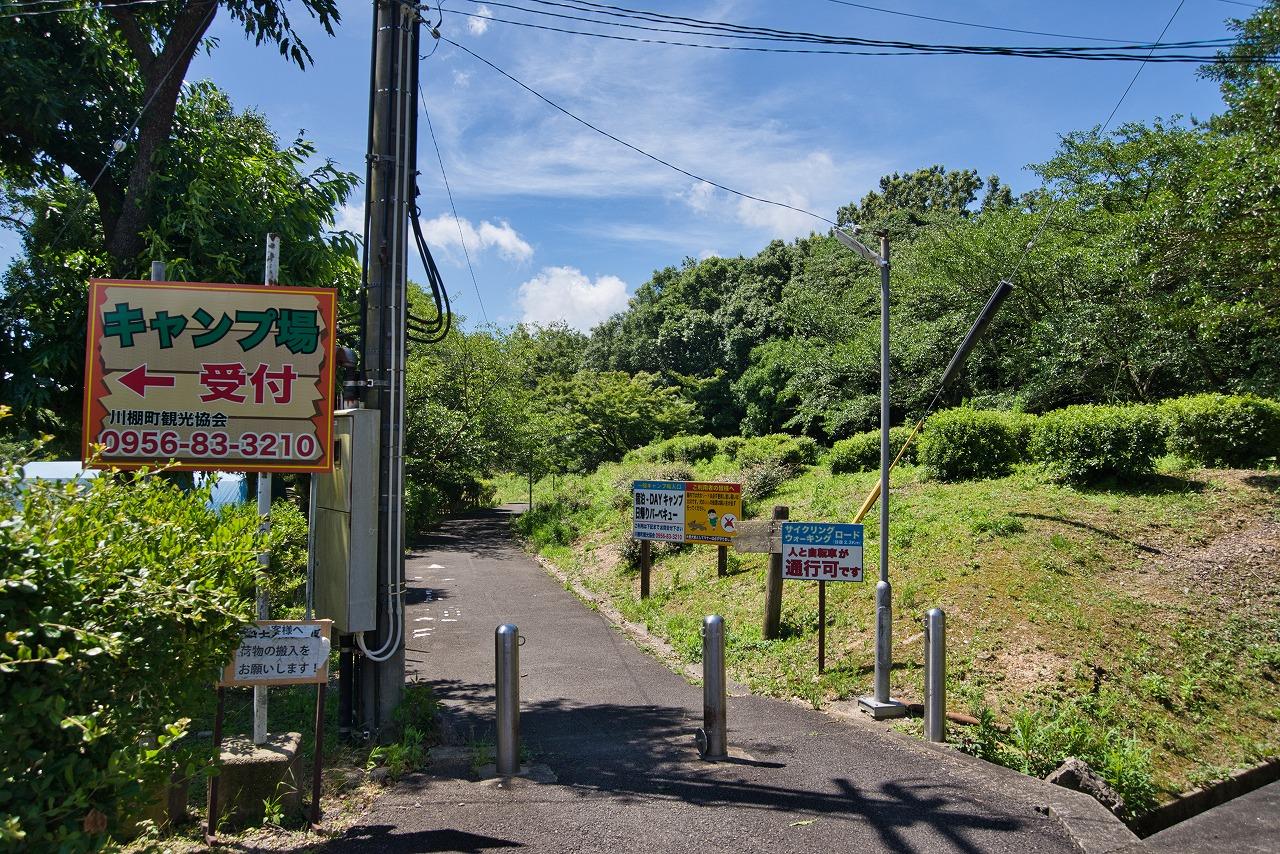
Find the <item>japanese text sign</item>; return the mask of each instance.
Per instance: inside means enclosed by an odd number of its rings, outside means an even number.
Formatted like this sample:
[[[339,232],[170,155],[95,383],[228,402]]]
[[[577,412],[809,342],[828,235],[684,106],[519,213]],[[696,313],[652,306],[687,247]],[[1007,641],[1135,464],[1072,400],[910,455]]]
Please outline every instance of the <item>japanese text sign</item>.
[[[332,622],[328,620],[299,621],[277,620],[262,620],[245,629],[232,661],[227,665],[219,684],[228,687],[252,685],[270,685],[324,683],[328,680],[328,660],[331,647],[330,636]]]
[[[704,483],[665,481],[634,481],[633,486],[633,538],[641,540],[658,540],[674,542],[701,542],[727,544],[736,536],[741,515],[741,485],[730,483]]]
[[[176,469],[323,472],[331,470],[336,294],[332,289],[105,280],[91,280],[84,399],[84,458],[89,461],[93,444],[102,446],[94,465],[130,468],[174,461]]]
[[[741,485],[732,483],[690,483],[685,483],[685,542],[699,542],[723,544],[730,543],[736,535],[742,512]]]
[[[850,581],[863,582],[863,526],[859,524],[784,522],[781,527],[781,537],[784,580]]]

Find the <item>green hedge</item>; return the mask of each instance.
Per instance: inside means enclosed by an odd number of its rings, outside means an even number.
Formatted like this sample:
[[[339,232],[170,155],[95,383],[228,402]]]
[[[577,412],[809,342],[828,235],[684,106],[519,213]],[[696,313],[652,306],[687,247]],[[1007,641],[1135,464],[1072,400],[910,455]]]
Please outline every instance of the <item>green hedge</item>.
[[[1071,481],[1086,482],[1112,477],[1123,479],[1139,476],[1152,470],[1155,458],[1164,453],[1165,441],[1164,424],[1155,407],[1139,405],[1121,406],[1095,405],[1076,405],[1044,414],[1038,419],[1032,435],[1031,454],[1054,475]]]
[[[207,493],[184,491],[170,480],[146,474],[98,478],[85,488],[37,482],[20,491],[17,467],[6,465],[0,472],[0,731],[0,850],[67,851],[97,850],[109,835],[128,831],[141,804],[151,799],[170,773],[194,759],[200,768],[211,760],[209,743],[180,741],[192,717],[206,708],[212,687],[252,615],[253,572],[260,543],[253,514],[207,510]]]
[[[792,436],[788,434],[770,434],[770,435],[748,438],[736,452],[735,459],[746,467],[769,461],[774,461],[790,467],[817,464],[823,448],[812,438],[805,436]]]
[[[689,463],[712,459],[720,450],[719,440],[709,435],[701,436],[677,436],[660,443],[656,449],[655,458],[660,461]]]
[[[942,480],[955,480],[999,477],[1007,474],[1022,457],[1017,422],[1007,413],[961,407],[936,413],[927,419],[919,440],[917,460],[928,469],[931,475]]]
[[[834,474],[878,469],[880,465],[880,430],[866,432],[835,442],[827,459]],[[896,456],[911,433],[911,428],[904,426],[890,427],[890,452],[891,462]],[[915,463],[917,454],[917,442],[913,442],[899,462],[903,464]]]
[[[1168,449],[1204,466],[1252,467],[1280,453],[1280,402],[1249,395],[1200,394],[1166,401],[1159,407],[1168,425]]]

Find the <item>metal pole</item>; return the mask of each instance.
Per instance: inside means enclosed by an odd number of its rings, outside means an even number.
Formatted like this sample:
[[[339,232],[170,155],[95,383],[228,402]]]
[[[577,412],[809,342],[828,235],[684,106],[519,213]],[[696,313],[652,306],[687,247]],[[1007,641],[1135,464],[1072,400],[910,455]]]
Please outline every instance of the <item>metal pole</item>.
[[[727,757],[727,705],[724,648],[724,621],[720,615],[709,615],[704,618],[702,629],[703,647],[704,727],[698,731],[698,744],[701,756],[706,759],[723,759]]]
[[[780,632],[780,619],[783,584],[783,557],[780,552],[774,554],[771,550],[769,568],[766,583],[766,597],[764,623],[762,632],[764,639],[776,639]],[[785,506],[774,506],[772,516],[775,522],[789,519],[789,508]],[[772,551],[772,541],[774,526],[770,527],[770,548]]]
[[[219,686],[216,690],[217,702],[212,736],[213,740],[214,773],[209,780],[206,819],[205,842],[210,845],[214,843],[218,827],[220,814],[219,803],[219,786],[221,767],[221,757],[222,737],[225,708],[225,687]]]
[[[933,608],[927,612],[925,620],[925,735],[927,740],[933,742],[945,742],[946,696],[946,637],[945,614],[941,609]]]
[[[153,281],[164,281],[166,277],[166,262],[162,261],[151,261],[150,278]]]
[[[325,706],[327,687],[327,683],[319,683],[317,687],[317,698],[315,714],[315,740],[312,775],[312,799],[310,813],[310,823],[313,829],[319,825],[321,817],[320,802],[322,783],[324,736]]]
[[[503,777],[519,774],[519,628],[512,624],[502,624],[495,631],[497,737],[496,760],[497,773]]]
[[[640,559],[641,563],[640,594],[641,600],[647,599],[650,593],[651,551],[651,544],[649,540],[642,540],[640,545],[641,551]]]
[[[818,654],[818,672],[822,674],[825,670],[826,628],[826,581],[819,581],[818,597],[819,601]]]
[[[875,660],[874,692],[872,697],[860,698],[860,703],[876,719],[899,717],[907,714],[905,705],[890,698],[890,678],[892,663],[892,594],[888,569],[889,541],[889,475],[891,465],[889,435],[891,413],[890,404],[890,344],[889,331],[890,309],[890,247],[887,235],[881,233],[880,238],[881,308],[881,446],[879,540],[879,580],[875,590],[876,608]]]
[[[265,547],[270,533],[270,514],[272,486],[272,477],[270,473],[259,473],[257,477],[257,508],[260,519],[259,531]],[[253,686],[253,740],[255,744],[263,744],[267,740],[268,728],[268,689],[264,686]],[[268,547],[258,554],[259,574],[255,591],[257,620],[266,620],[271,616],[266,588],[262,583],[270,562],[270,551]],[[278,234],[267,234],[265,242],[264,273],[264,285],[278,285],[280,238]]]

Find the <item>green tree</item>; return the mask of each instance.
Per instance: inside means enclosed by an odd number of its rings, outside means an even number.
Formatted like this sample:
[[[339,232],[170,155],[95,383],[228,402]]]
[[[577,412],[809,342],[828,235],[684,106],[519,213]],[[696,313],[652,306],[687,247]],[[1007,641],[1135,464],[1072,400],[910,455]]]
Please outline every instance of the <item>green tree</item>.
[[[68,172],[91,191],[97,203],[101,242],[89,248],[110,258],[112,274],[137,272],[138,256],[145,246],[144,233],[152,223],[152,206],[160,197],[152,180],[172,132],[179,98],[191,61],[220,9],[240,23],[248,38],[275,45],[282,55],[304,68],[312,61],[310,53],[291,24],[287,3],[280,0],[173,0],[140,6],[120,0],[108,0],[100,5],[62,10],[53,15],[26,16],[8,13],[0,18],[0,53],[6,57],[5,73],[0,80],[0,175],[6,184],[29,193],[59,185]],[[317,20],[330,35],[340,18],[336,0],[297,0],[296,5]]]
[[[353,299],[359,276],[357,241],[350,233],[332,231],[335,211],[356,184],[356,176],[337,170],[331,162],[305,170],[315,146],[300,137],[282,148],[261,114],[234,111],[226,95],[207,82],[189,86],[177,111],[178,135],[158,157],[151,183],[158,191],[151,209],[152,222],[142,236],[155,256],[168,260],[170,278],[224,281],[259,281],[261,274],[261,240],[268,231],[282,235],[281,283],[333,287]],[[0,361],[7,375],[2,399],[14,407],[17,422],[28,430],[53,433],[58,440],[53,449],[64,454],[76,445],[81,395],[88,277],[106,274],[112,266],[104,251],[95,202],[78,180],[67,178],[18,197],[32,222],[22,234],[23,255],[5,272],[0,300]],[[50,217],[41,213],[53,207],[64,213]]]

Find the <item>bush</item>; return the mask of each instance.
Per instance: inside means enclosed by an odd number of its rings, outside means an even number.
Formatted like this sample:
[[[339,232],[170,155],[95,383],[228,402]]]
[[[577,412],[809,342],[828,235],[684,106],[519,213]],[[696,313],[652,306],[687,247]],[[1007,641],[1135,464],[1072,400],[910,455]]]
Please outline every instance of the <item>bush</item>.
[[[678,462],[691,463],[703,460],[709,460],[719,452],[719,442],[715,437],[708,435],[703,436],[679,436],[669,439],[657,446],[656,459],[666,462]]]
[[[1118,406],[1096,405],[1076,405],[1044,414],[1038,419],[1032,435],[1031,455],[1056,476],[1075,482],[1087,482],[1109,477],[1121,479],[1130,478],[1151,472],[1155,458],[1163,453],[1165,441],[1164,425],[1154,407],[1141,405]]]
[[[265,586],[268,592],[273,614],[278,614],[278,609],[296,606],[303,604],[307,563],[308,524],[306,517],[296,505],[284,498],[274,502],[271,507],[269,540],[270,559]],[[246,509],[256,518],[256,506],[246,505]]]
[[[1252,467],[1280,452],[1280,402],[1250,395],[1230,396],[1219,394],[1202,394],[1165,401],[1160,407],[1168,427],[1168,449],[1203,466]]]
[[[738,436],[729,436],[720,440],[720,452],[733,461],[740,451],[748,442],[745,438]]]
[[[936,413],[928,418],[921,434],[917,456],[918,461],[929,469],[931,475],[942,480],[973,479],[1004,476],[1022,458],[1017,431],[1006,413],[961,407]]]
[[[6,465],[0,476],[0,551],[0,733],[0,846],[37,850],[82,851],[102,847],[108,835],[123,831],[171,772],[198,751],[202,767],[211,760],[209,745],[179,747],[191,717],[207,706],[211,689],[252,616],[253,573],[259,548],[256,518],[242,512],[219,513],[206,507],[207,491],[186,492],[170,480],[151,474],[105,476],[84,487],[34,483],[20,493],[17,468]]]
[[[816,464],[821,454],[821,447],[812,437],[802,436],[797,437],[786,434],[773,434],[746,439],[735,455],[736,460],[746,467],[767,461],[774,461],[790,467]]]
[[[844,473],[879,469],[880,463],[880,430],[861,433],[834,443],[828,459],[832,473]],[[911,428],[900,426],[890,428],[890,449],[891,461],[896,456],[911,432]],[[914,440],[900,461],[903,465],[916,462],[917,446]]]
[[[757,501],[769,497],[795,474],[790,466],[777,459],[767,459],[744,468],[741,475],[744,501]]]

